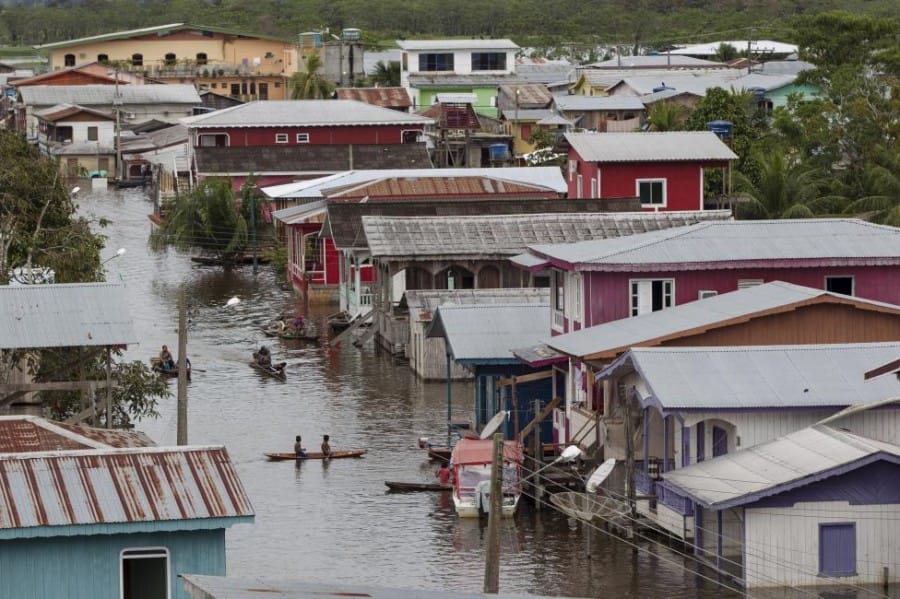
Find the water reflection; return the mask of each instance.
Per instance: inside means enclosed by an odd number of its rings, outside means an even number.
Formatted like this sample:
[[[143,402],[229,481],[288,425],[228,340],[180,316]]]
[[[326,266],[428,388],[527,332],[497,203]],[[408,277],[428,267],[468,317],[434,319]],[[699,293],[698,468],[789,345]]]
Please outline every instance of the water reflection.
[[[192,307],[188,351],[196,371],[189,389],[189,440],[193,443],[226,445],[257,512],[255,524],[234,526],[227,534],[228,573],[237,576],[296,577],[323,582],[342,581],[400,587],[479,592],[482,587],[486,520],[457,519],[448,493],[385,493],[384,480],[433,482],[436,467],[416,445],[418,436],[440,436],[446,429],[445,385],[421,382],[398,360],[373,348],[338,347],[266,338],[261,329],[277,316],[302,310],[322,332],[331,306],[302,308],[265,268],[255,277],[249,267],[228,272],[190,264],[189,255],[169,248],[154,250],[149,245],[151,203],[130,189],[124,193],[88,194],[79,198],[82,211],[110,219],[108,248],[126,247],[126,255],[109,263],[110,279],[124,281],[140,344],[128,349],[128,358],[146,360],[164,343],[175,346],[178,298],[183,289]],[[663,546],[640,541],[641,552],[599,533],[586,536],[584,526],[548,509],[538,512],[523,504],[519,514],[501,525],[501,592],[607,597],[730,597],[717,586],[683,569],[685,560]],[[329,433],[334,449],[368,448],[365,458],[303,463],[267,462],[262,454],[267,451],[290,451],[297,433],[313,440]],[[248,366],[251,353],[263,343],[269,344],[277,361],[287,361],[287,383],[259,375]],[[162,445],[175,443],[175,399],[162,403],[160,419],[139,423],[141,428]],[[471,384],[453,385],[453,418],[469,418],[473,409]],[[241,297],[241,304],[225,310],[224,305],[231,296]]]

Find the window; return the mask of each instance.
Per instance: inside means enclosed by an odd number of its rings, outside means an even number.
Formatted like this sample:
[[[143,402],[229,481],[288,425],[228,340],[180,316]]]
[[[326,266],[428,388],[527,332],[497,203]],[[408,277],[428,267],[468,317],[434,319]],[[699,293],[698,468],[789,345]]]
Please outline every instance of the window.
[[[576,198],[583,198],[583,178],[581,174],[576,175]]]
[[[176,63],[177,59],[175,54],[173,53],[167,53],[164,58],[164,62],[166,66],[174,66]]]
[[[138,53],[136,53],[132,55],[131,60],[132,66],[143,66],[143,58],[142,54]]]
[[[591,198],[597,198],[598,196],[598,182],[596,178],[592,178],[591,181]]]
[[[403,130],[401,133],[401,142],[405,144],[412,143],[417,143],[422,133],[420,130]]]
[[[698,295],[698,299],[705,299],[716,296],[718,292],[714,290],[699,290]]]
[[[644,180],[636,180],[637,188],[637,194],[640,198],[642,206],[666,206],[666,179]]]
[[[228,134],[221,133],[223,134],[199,134],[199,145],[202,147],[225,147],[229,146],[229,141]]]
[[[259,83],[259,100],[268,100],[268,83]]]
[[[575,173],[577,170],[577,161],[573,160],[569,160],[568,166],[569,180],[571,182]]]
[[[141,599],[150,597],[167,599],[170,595],[169,564],[169,553],[165,548],[124,549],[120,555],[121,599]]]
[[[298,133],[296,136],[296,141],[298,144],[301,143],[309,143],[310,139],[308,133]]]
[[[475,52],[471,54],[472,67],[472,71],[489,71],[506,70],[506,52]]]
[[[853,277],[847,276],[827,276],[825,279],[825,287],[826,291],[850,296],[854,296],[854,281]]]
[[[99,139],[98,134],[98,126],[87,126],[87,137],[88,141],[96,141]]]
[[[522,140],[527,141],[531,138],[532,134],[532,129],[531,125],[521,125],[521,134],[520,136]]]
[[[108,64],[109,60],[109,58],[107,54],[98,54],[97,58],[97,62],[104,65]]]
[[[573,280],[572,291],[572,310],[573,308],[572,319],[575,321],[582,322],[583,278],[582,273],[574,273],[572,276]]]
[[[554,271],[553,276],[555,280],[555,286],[554,284],[555,291],[554,306],[557,311],[564,311],[565,307],[565,276],[563,272],[558,271]]]
[[[454,71],[454,57],[452,53],[435,53],[431,54],[419,54],[419,71]]]
[[[233,96],[240,96],[240,84],[238,83],[231,83],[230,86],[230,95]]]
[[[738,279],[737,289],[744,289],[760,285],[762,285],[764,281],[761,279]]]
[[[208,61],[207,54],[205,53],[197,53],[196,56],[196,64],[199,65],[206,65]]]
[[[276,134],[275,135],[275,143],[279,144],[288,143],[288,134],[284,133],[278,133]]]
[[[76,60],[75,55],[73,54],[66,54],[64,57],[64,66],[66,67],[70,67],[75,66]]]
[[[674,304],[674,279],[661,279],[659,280],[634,280],[630,281],[631,293],[631,317],[668,308]]]
[[[856,576],[856,544],[855,523],[830,523],[819,525],[819,574],[825,576]]]

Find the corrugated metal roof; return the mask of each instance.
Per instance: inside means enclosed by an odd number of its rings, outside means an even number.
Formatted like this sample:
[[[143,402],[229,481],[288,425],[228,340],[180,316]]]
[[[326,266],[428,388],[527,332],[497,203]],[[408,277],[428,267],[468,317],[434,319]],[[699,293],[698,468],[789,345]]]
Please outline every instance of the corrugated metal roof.
[[[273,218],[286,224],[293,224],[305,222],[310,218],[322,215],[326,212],[327,206],[325,199],[301,204],[272,212]]]
[[[407,89],[402,87],[384,87],[376,88],[338,88],[336,91],[337,95],[337,99],[346,100],[353,100],[384,107],[402,107],[407,108],[413,105]]]
[[[626,267],[635,270],[661,267],[673,270],[691,270],[715,264],[723,268],[742,268],[749,265],[771,266],[772,261],[824,260],[829,264],[850,264],[862,259],[868,264],[900,265],[900,228],[874,224],[858,219],[785,219],[770,221],[710,221],[614,239],[600,239],[567,244],[530,247],[532,253],[566,262],[584,270],[614,270]]]
[[[558,109],[562,111],[581,111],[585,112],[592,111],[631,110],[641,111],[644,110],[644,104],[639,97],[621,95],[609,96],[558,95],[554,100]]]
[[[535,185],[530,185],[491,176],[455,176],[451,177],[388,177],[342,188],[332,188],[328,195],[328,201],[352,201],[367,198],[371,201],[381,198],[418,198],[463,197],[474,198],[479,196],[504,195],[512,195],[518,197],[558,197],[558,192],[551,188]]]
[[[34,527],[127,523],[253,516],[252,506],[224,447],[177,447],[179,448],[110,449],[24,454],[0,454],[0,529],[26,529]]]
[[[50,122],[55,122],[80,113],[86,113],[104,120],[114,120],[116,115],[105,112],[84,107],[68,104],[59,104],[52,107],[34,112],[34,116]]]
[[[691,45],[671,50],[670,54],[677,55],[714,56],[718,54],[721,45],[726,44],[731,46],[739,51],[747,50],[748,40],[736,40],[734,41],[718,41],[701,44]],[[770,40],[754,40],[749,42],[751,54],[789,54],[798,52],[798,46],[793,44],[784,43]]]
[[[768,91],[780,88],[793,83],[796,79],[796,75],[784,74],[773,74],[753,73],[748,75],[737,69],[727,69],[722,71],[703,73],[694,73],[682,71],[673,73],[648,75],[641,72],[632,73],[622,78],[621,82],[628,86],[634,93],[641,95],[652,93],[654,89],[664,86],[683,92],[704,96],[709,89],[718,88],[739,90],[744,89],[761,88]]]
[[[452,453],[451,464],[462,465],[492,464],[494,443],[493,439],[474,439],[464,438],[457,441]],[[503,443],[503,459],[520,464],[523,460],[523,448],[521,442],[506,439]]]
[[[737,159],[736,154],[713,133],[708,131],[673,131],[668,132],[614,133],[566,133],[565,137],[572,147],[583,160],[594,162],[647,162],[731,160]]]
[[[686,56],[664,54],[648,55],[622,56],[599,62],[585,65],[590,68],[646,68],[651,67],[662,68],[691,66],[689,67],[728,68],[724,64],[703,59]]]
[[[456,87],[475,86],[499,86],[505,84],[513,84],[526,83],[525,79],[514,73],[482,73],[468,74],[433,72],[421,73],[409,73],[409,82],[411,86],[422,88]]]
[[[503,118],[509,121],[516,122],[537,122],[557,115],[550,108],[532,109],[525,109],[507,108],[501,110]]]
[[[456,50],[482,50],[486,49],[495,50],[516,50],[520,48],[517,44],[508,39],[446,39],[444,40],[397,40],[396,43],[402,50],[413,51]]]
[[[520,214],[465,216],[404,217],[394,216],[362,216],[363,228],[372,257],[475,256],[510,257],[543,240],[570,242],[582,239],[599,239],[631,235],[637,232],[669,228],[709,218],[730,218],[728,211],[698,211],[692,212],[636,213],[598,213]]]
[[[666,89],[661,91],[642,95],[638,97],[645,106],[653,103],[670,99],[683,95],[687,95],[700,97],[703,95],[688,91],[682,91],[674,89]]]
[[[446,304],[466,305],[471,304],[487,305],[494,304],[549,304],[550,298],[550,288],[496,288],[490,289],[423,290],[407,290],[404,295],[403,300],[411,312],[417,312],[423,310],[432,312],[439,306]]]
[[[545,336],[550,324],[549,296],[544,304],[478,304],[454,305],[446,303],[437,307],[427,336],[445,338],[453,358],[460,363],[476,363],[480,361],[515,360],[512,349],[534,343]]]
[[[900,307],[859,298],[846,296],[783,282],[777,281],[679,305],[668,309],[605,323],[575,332],[550,338],[544,343],[562,352],[575,357],[584,357],[612,351],[624,351],[631,347],[700,328],[709,329],[737,319],[743,322],[754,315],[780,309],[796,309],[797,305],[818,298],[830,303],[847,303],[862,307],[888,309],[900,317]]]
[[[500,168],[395,169],[347,171],[324,177],[263,188],[263,193],[271,198],[324,198],[329,196],[332,189],[340,189],[388,178],[420,179],[430,177],[446,178],[463,177],[483,177],[488,176],[516,183],[546,187],[558,193],[565,193],[568,185],[558,167],[504,167]]]
[[[58,284],[11,286],[0,286],[0,349],[124,345],[137,342],[123,285],[108,283],[78,283],[74,284]]]
[[[181,104],[200,105],[201,98],[192,84],[166,84],[164,85],[70,85],[66,86],[44,85],[29,86],[19,89],[24,104],[32,106],[51,106],[63,103],[86,106],[112,106],[114,99],[119,98],[123,105],[142,104]]]
[[[189,129],[215,127],[277,127],[300,126],[313,127],[336,126],[411,125],[432,125],[434,120],[417,115],[406,113],[352,100],[268,100],[248,103],[181,120]]]
[[[191,597],[202,597],[206,599],[319,599],[328,598],[393,599],[552,599],[548,597],[526,595],[466,593],[457,591],[421,589],[401,589],[374,587],[369,585],[338,583],[322,583],[299,580],[288,580],[262,579],[254,577],[239,578],[180,574],[186,589]],[[435,582],[435,586],[441,586],[441,582]]]
[[[705,506],[716,510],[755,502],[760,499],[814,482],[837,470],[847,472],[871,462],[865,458],[884,456],[900,457],[900,447],[825,426],[814,426],[797,431],[771,441],[663,474],[667,486],[675,487]]]
[[[45,44],[35,48],[44,49],[62,48],[90,43],[133,38],[155,33],[161,35],[165,33],[182,30],[208,31],[258,39],[285,41],[290,42],[290,39],[278,37],[252,34],[234,30],[208,26],[192,25],[185,23],[173,23],[164,25],[115,32]]]
[[[900,395],[900,381],[891,377],[881,377],[866,381],[863,374],[874,366],[896,358],[900,349],[900,343],[875,343],[792,346],[752,346],[685,348],[633,348],[604,372],[604,376],[628,363],[639,372],[647,387],[646,401],[666,410],[731,410],[830,407],[845,407]]]
[[[19,453],[64,450],[91,449],[106,447],[152,447],[156,444],[143,433],[136,431],[126,431],[110,429],[101,429],[49,421],[37,416],[0,416],[0,453]]]

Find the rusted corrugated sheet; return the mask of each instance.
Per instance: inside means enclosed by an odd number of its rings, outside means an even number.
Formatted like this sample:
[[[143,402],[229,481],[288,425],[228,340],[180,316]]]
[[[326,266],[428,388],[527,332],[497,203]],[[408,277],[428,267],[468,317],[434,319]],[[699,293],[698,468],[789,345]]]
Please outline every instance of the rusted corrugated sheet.
[[[346,100],[354,100],[389,108],[409,108],[413,104],[406,88],[400,87],[385,87],[383,88],[339,88],[337,91],[337,99]]]
[[[467,197],[471,198],[501,194],[513,194],[519,197],[557,197],[556,192],[551,188],[514,182],[488,177],[392,177],[349,188],[343,191],[329,195],[329,200],[343,200],[367,197],[371,200],[377,198],[405,198],[451,196]]]
[[[83,525],[253,516],[251,504],[224,447],[180,447],[172,448],[105,450],[0,456],[0,529],[52,526]]]
[[[144,433],[139,431],[133,431],[117,430],[98,428],[60,423],[53,423],[55,425],[82,436],[113,448],[128,448],[155,447],[156,443]]]
[[[37,419],[27,418],[0,418],[0,453],[18,453],[63,450],[91,449],[95,446],[85,439],[79,439],[73,435],[65,435],[40,425]]]

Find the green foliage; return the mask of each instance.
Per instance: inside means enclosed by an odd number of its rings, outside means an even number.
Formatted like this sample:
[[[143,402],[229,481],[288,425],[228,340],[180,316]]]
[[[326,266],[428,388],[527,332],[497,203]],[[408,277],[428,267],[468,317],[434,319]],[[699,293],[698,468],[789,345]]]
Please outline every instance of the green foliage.
[[[689,111],[686,106],[673,102],[665,101],[661,101],[653,104],[649,111],[648,117],[648,121],[651,131],[675,131],[684,129],[685,122],[689,113]]]
[[[793,161],[778,150],[765,153],[755,152],[752,158],[756,166],[754,176],[750,177],[740,172],[736,174],[736,189],[748,196],[749,201],[739,204],[736,211],[739,218],[754,219],[807,218],[815,215],[808,203],[818,197],[817,182],[819,178],[819,172],[805,165]]]
[[[277,281],[282,284],[287,282],[287,276],[288,256],[286,244],[278,243],[264,249],[262,254],[264,258],[273,269]]]
[[[800,18],[797,23],[793,37],[801,48],[801,58],[817,64],[818,70],[811,75],[814,81],[825,81],[829,74],[847,65],[869,65],[879,69],[884,69],[895,75],[900,75],[900,62],[897,62],[900,39],[900,18],[880,18],[843,11],[834,11]]]
[[[553,147],[559,138],[552,131],[538,127],[534,127],[528,140],[528,143],[534,145],[536,150]]]
[[[334,90],[332,84],[325,80],[319,72],[322,66],[322,62],[318,55],[312,54],[307,57],[305,64],[305,70],[296,73],[292,75],[289,81],[290,94],[292,99],[323,99],[330,98]]]
[[[401,80],[401,66],[399,61],[389,61],[386,65],[384,61],[378,61],[369,76],[370,79],[373,84],[384,87],[396,87],[400,86]]]
[[[217,257],[226,268],[232,267],[248,244],[248,228],[247,219],[235,197],[230,180],[212,178],[201,181],[193,191],[177,198],[172,211],[166,218],[162,231],[166,240],[182,249],[200,248]]]
[[[743,167],[751,152],[755,140],[760,136],[760,132],[753,127],[753,117],[756,110],[752,102],[752,95],[744,90],[733,90],[727,91],[721,88],[712,88],[707,91],[705,96],[687,119],[686,129],[699,131],[706,130],[709,122],[716,120],[726,120],[732,122],[732,136],[729,141],[729,146],[739,156],[738,164],[739,168]]]

